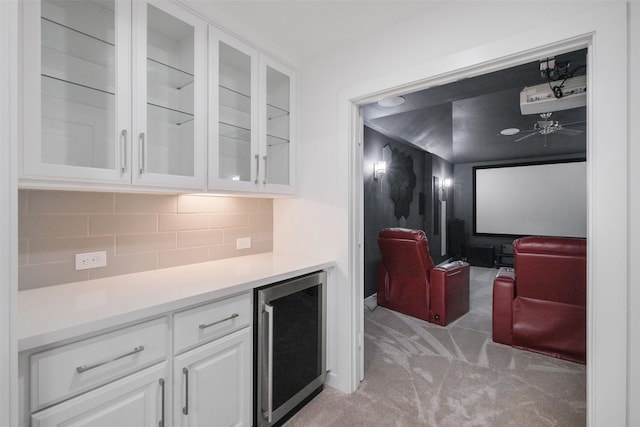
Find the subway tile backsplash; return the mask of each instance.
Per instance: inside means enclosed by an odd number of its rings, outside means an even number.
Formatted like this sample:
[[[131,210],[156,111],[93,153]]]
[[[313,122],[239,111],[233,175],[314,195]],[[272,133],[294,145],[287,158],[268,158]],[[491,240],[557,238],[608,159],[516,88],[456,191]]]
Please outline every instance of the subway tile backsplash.
[[[19,289],[23,290],[65,283],[138,272],[272,251],[273,243],[273,203],[271,199],[198,196],[194,195],[168,195],[36,190],[19,190]],[[107,251],[107,267],[75,271],[75,253]],[[252,246],[248,249],[236,250],[236,238],[251,237]]]

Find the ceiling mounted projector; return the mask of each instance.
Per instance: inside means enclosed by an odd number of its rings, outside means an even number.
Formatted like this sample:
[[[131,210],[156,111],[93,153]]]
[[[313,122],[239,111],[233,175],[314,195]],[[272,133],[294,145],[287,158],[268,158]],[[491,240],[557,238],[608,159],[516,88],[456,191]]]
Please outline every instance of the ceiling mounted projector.
[[[586,105],[586,76],[579,76],[566,79],[563,83],[556,81],[546,83],[530,87],[525,87],[520,94],[520,108],[523,115],[544,113],[582,107]]]

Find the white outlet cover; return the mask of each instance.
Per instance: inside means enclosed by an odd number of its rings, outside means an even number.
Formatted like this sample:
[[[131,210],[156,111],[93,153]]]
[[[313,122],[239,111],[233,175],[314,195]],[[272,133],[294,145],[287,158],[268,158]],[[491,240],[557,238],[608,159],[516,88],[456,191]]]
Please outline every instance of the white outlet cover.
[[[106,251],[98,251],[100,252],[83,253],[75,255],[75,269],[78,270],[90,269],[99,267],[103,267],[107,265],[107,260]]]
[[[251,239],[250,237],[247,237],[243,238],[238,238],[237,241],[237,249],[246,249],[251,248]]]

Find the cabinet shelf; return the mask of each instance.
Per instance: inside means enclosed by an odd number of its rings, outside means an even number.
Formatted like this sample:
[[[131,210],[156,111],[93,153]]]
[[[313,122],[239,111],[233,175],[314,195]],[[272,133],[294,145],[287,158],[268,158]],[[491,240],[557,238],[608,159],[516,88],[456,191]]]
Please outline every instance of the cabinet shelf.
[[[42,16],[41,18],[45,23],[52,24],[56,27],[63,29],[68,30],[74,33],[112,47],[115,47],[115,44],[111,42],[84,32],[77,29],[61,23],[49,18]]]
[[[147,69],[148,77],[151,81],[180,90],[181,89],[192,84],[194,80],[194,76],[193,74],[164,63],[151,58],[147,58]]]
[[[48,96],[67,100],[74,103],[87,105],[107,110],[114,110],[115,93],[105,90],[93,87],[67,80],[43,74],[42,75],[42,94]]]
[[[267,104],[267,120],[271,120],[276,119],[281,117],[285,117],[290,115],[289,111],[271,104]]]
[[[115,61],[115,47],[113,43],[47,18],[42,17],[42,54],[43,62],[51,62],[50,65],[70,67],[74,68],[78,67],[83,68],[93,64],[112,71]]]
[[[220,105],[227,107],[246,113],[251,113],[251,97],[243,93],[219,84],[219,101]]]
[[[251,143],[251,130],[247,128],[223,122],[219,122],[219,134],[221,137],[236,140],[242,142]]]
[[[290,140],[286,138],[279,137],[274,135],[267,134],[267,146],[270,147],[285,144],[289,144]]]
[[[148,113],[150,120],[168,123],[180,126],[192,122],[194,119],[194,114],[151,103],[147,103],[148,109]]]

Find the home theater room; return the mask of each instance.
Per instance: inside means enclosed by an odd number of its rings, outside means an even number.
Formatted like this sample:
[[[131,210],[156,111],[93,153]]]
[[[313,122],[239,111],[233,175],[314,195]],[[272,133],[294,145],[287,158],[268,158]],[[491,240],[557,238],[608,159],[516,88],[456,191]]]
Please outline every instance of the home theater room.
[[[394,414],[404,420],[421,419],[420,406],[435,420],[456,420],[461,408],[504,425],[518,418],[558,425],[584,425],[586,421],[586,242],[587,231],[586,110],[586,48],[549,58],[366,105],[363,109],[365,128],[363,149],[365,253],[365,369],[387,371],[384,375],[390,383],[411,381],[417,391],[416,414]],[[454,362],[445,374],[437,369],[443,358]],[[457,410],[446,404],[435,410],[432,399],[457,403]],[[493,392],[505,396],[500,408],[489,397]]]

